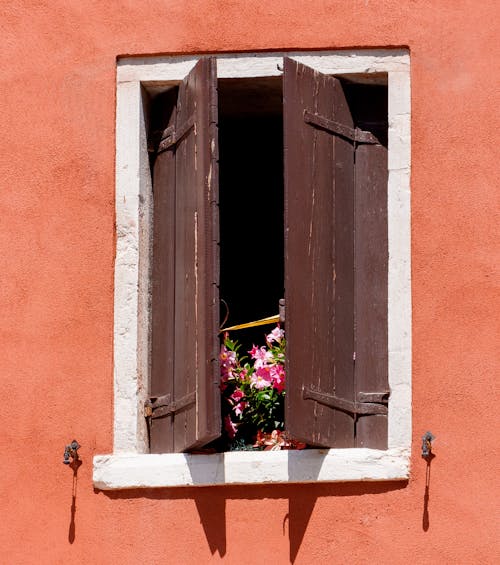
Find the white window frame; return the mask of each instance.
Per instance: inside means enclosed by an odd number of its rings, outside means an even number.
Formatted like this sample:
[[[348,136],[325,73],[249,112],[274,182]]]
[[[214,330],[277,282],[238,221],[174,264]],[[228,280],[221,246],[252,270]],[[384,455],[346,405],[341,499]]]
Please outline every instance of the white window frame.
[[[280,76],[284,56],[288,56],[323,73],[336,75],[388,73],[388,249],[388,372],[390,391],[388,418],[388,450],[361,448],[263,452],[229,452],[210,455],[172,454],[149,454],[143,409],[148,390],[150,323],[150,278],[152,203],[152,188],[146,140],[147,111],[142,90],[160,89],[181,82],[201,56],[130,58],[119,59],[117,66],[116,147],[116,249],[114,311],[114,445],[112,454],[94,456],[94,486],[100,489],[116,489],[227,484],[408,479],[411,442],[411,330],[410,151],[410,59],[408,51],[403,49],[318,52],[258,53],[217,56],[218,78],[242,78]]]

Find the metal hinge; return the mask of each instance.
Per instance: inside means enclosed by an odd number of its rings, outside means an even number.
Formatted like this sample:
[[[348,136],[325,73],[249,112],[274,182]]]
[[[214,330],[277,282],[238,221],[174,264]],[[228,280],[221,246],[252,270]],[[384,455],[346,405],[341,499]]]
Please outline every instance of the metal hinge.
[[[338,410],[355,415],[373,415],[377,414],[388,415],[388,400],[390,391],[371,393],[362,392],[358,393],[356,402],[340,398],[334,395],[314,390],[309,387],[303,387],[303,400],[313,400],[321,404],[329,407]]]
[[[145,417],[149,419],[153,419],[175,414],[176,413],[196,403],[196,393],[195,391],[177,400],[171,401],[171,394],[163,395],[164,396],[151,397],[145,401]]]
[[[283,324],[285,324],[286,315],[285,314],[285,299],[283,298],[279,300],[279,322]]]
[[[345,138],[356,143],[373,144],[380,144],[379,140],[370,132],[361,130],[360,128],[353,128],[327,118],[316,113],[309,112],[308,110],[304,110],[304,121],[308,124],[312,125]]]
[[[161,135],[157,151],[155,150],[153,141],[148,147],[148,153],[160,153],[168,149],[174,148],[190,131],[194,127],[195,117],[193,113],[181,126],[176,127],[172,125],[163,130],[155,130],[153,133],[153,139]]]

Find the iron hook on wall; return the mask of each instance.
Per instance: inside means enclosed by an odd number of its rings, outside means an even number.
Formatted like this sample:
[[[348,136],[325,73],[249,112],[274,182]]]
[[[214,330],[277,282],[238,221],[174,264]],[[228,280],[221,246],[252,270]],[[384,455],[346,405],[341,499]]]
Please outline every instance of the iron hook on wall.
[[[70,458],[72,458],[74,462],[79,460],[78,449],[81,447],[75,439],[70,444],[66,445],[65,449],[64,454],[63,464],[70,465]]]
[[[427,431],[422,437],[422,456],[424,459],[428,459],[432,457],[433,456],[432,451],[432,442],[435,438],[435,436],[429,431]]]

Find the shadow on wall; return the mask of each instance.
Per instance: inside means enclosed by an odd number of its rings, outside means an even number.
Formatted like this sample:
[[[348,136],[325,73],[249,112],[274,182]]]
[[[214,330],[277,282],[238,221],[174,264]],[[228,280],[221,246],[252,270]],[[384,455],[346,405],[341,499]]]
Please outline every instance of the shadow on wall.
[[[290,564],[295,562],[317,500],[321,497],[349,497],[382,493],[402,489],[407,486],[407,481],[396,481],[394,482],[309,484],[299,486],[291,484],[281,485],[262,485],[202,487],[183,487],[172,489],[148,489],[124,491],[94,491],[103,494],[111,499],[135,499],[142,498],[156,500],[168,499],[172,500],[185,499],[194,500],[212,555],[218,552],[222,558],[226,553],[226,500],[288,499],[288,511],[283,520],[283,533],[285,537],[288,524],[290,556]]]
[[[78,470],[82,463],[82,459],[75,459],[69,464],[69,468],[73,471],[72,490],[72,500],[70,510],[70,521],[68,533],[68,540],[70,544],[73,544],[75,540],[75,533],[76,527],[75,523],[76,509],[77,487],[78,481]]]
[[[425,483],[424,500],[422,520],[422,528],[426,533],[429,529],[430,524],[429,513],[430,487],[431,469],[431,463],[435,456],[434,454],[430,453],[426,458],[426,470]]]

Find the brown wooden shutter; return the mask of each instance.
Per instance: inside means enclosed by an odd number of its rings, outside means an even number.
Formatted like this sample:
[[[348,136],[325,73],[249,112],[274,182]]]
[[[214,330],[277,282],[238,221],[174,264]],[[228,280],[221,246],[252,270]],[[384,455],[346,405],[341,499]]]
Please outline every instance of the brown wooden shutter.
[[[324,75],[286,57],[284,64],[284,149],[285,171],[285,271],[287,358],[286,426],[292,435],[312,445],[346,447],[354,446],[354,415],[317,401],[318,395],[331,395],[354,403],[354,215],[354,144],[339,133],[353,131],[353,122],[340,82],[335,78]]]
[[[218,170],[216,66],[215,58],[201,59],[179,87],[175,111],[160,143],[154,171],[154,221],[152,315],[152,351],[150,440],[152,452],[180,452],[200,446],[219,436],[221,429],[218,357]]]
[[[387,198],[387,148],[379,144],[361,144],[356,149],[355,172],[355,347],[356,354],[355,369],[355,386],[358,400],[381,402],[387,402],[388,394],[388,345],[387,341],[388,271]],[[387,414],[359,415],[356,424],[356,446],[387,449]]]

